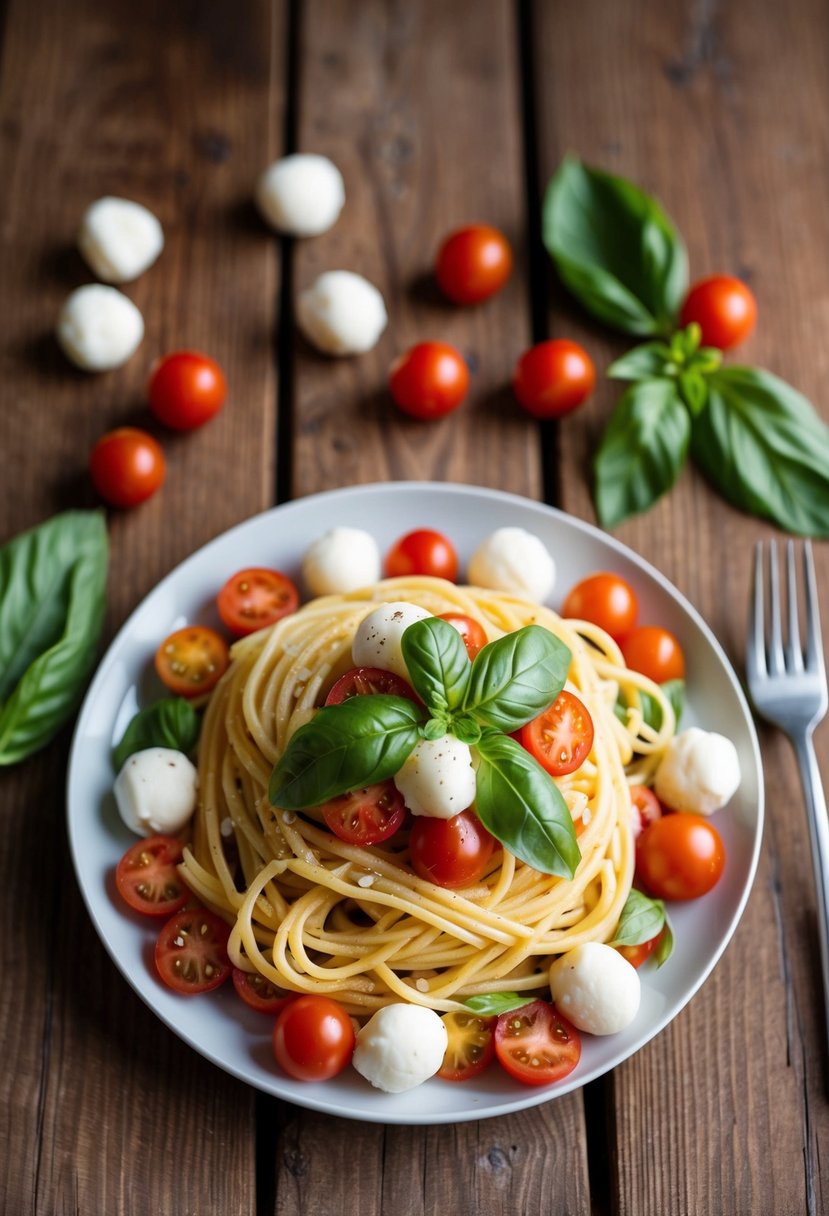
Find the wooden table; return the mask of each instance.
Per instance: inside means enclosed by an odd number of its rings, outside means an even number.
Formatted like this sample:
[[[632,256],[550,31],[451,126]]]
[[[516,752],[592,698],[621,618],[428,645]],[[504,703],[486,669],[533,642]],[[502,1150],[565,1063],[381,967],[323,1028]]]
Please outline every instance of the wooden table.
[[[0,81],[3,199],[0,535],[4,539],[65,507],[94,504],[85,469],[92,442],[113,424],[146,420],[143,384],[156,354],[187,346],[211,352],[226,368],[232,391],[226,410],[199,433],[163,439],[170,469],[163,492],[136,511],[110,514],[109,636],[156,581],[208,538],[276,502],[351,483],[408,478],[466,482],[516,491],[595,521],[585,466],[618,391],[603,376],[591,401],[557,430],[537,426],[517,410],[508,387],[515,356],[533,340],[565,334],[585,343],[601,369],[625,347],[566,300],[539,242],[539,201],[544,184],[568,149],[657,193],[687,238],[694,277],[721,269],[744,276],[758,296],[761,320],[742,354],[799,386],[827,418],[829,10],[820,0],[715,5],[691,0],[465,0],[226,2],[7,0]],[[513,1116],[448,1128],[380,1127],[317,1115],[258,1094],[219,1071],[172,1035],[139,1001],[106,956],[84,909],[67,854],[63,788],[70,729],[38,757],[0,775],[2,907],[2,1210],[8,1213],[333,1213],[816,1213],[829,1210],[827,1074],[807,833],[793,755],[780,734],[761,730],[769,811],[759,872],[740,928],[711,979],[668,1029],[612,1074],[572,1094]],[[168,242],[160,262],[127,290],[147,319],[144,346],[122,370],[98,376],[73,371],[56,348],[51,329],[62,298],[89,276],[72,243],[84,206],[108,192],[145,201],[162,219]],[[664,572],[699,609],[741,671],[752,543],[775,530],[729,509],[690,468],[671,494],[616,535]],[[294,148],[329,154],[344,172],[349,201],[335,229],[306,243],[280,242],[263,227],[251,203],[252,184],[264,164]],[[375,352],[339,362],[320,358],[294,337],[294,297],[320,270],[356,268],[384,291],[391,322]],[[438,300],[428,274],[439,238],[474,218],[501,226],[516,247],[517,270],[507,289],[481,309],[451,309]],[[455,341],[475,369],[469,403],[436,426],[407,422],[390,407],[385,387],[389,361],[417,338]],[[829,625],[829,555],[821,544],[815,555]],[[829,776],[829,732],[817,736]]]

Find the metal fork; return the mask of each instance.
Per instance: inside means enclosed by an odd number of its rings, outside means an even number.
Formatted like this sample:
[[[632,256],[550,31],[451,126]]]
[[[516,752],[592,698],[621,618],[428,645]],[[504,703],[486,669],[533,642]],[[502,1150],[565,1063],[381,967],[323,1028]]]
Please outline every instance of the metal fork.
[[[806,601],[805,617],[806,637],[805,650],[801,645],[798,617],[797,575],[794,544],[790,539],[786,545],[786,568],[788,635],[784,645],[781,604],[781,592],[776,543],[770,543],[767,580],[762,544],[756,545],[752,601],[746,660],[748,687],[756,711],[788,735],[796,753],[805,797],[817,898],[818,929],[822,969],[826,1032],[829,1039],[829,825],[826,801],[813,743],[813,731],[825,715],[829,701],[820,630],[815,573],[811,545],[804,541],[802,562]],[[766,630],[766,605],[770,624]]]

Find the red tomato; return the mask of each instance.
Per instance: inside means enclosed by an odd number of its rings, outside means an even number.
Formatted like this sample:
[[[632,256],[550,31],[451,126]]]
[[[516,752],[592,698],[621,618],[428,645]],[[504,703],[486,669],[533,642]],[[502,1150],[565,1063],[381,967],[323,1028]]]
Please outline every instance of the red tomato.
[[[423,575],[455,581],[458,573],[458,558],[456,550],[449,539],[439,532],[426,528],[415,530],[401,537],[392,547],[385,559],[385,572],[387,577],[406,577],[412,575]]]
[[[341,1072],[351,1060],[355,1043],[355,1035],[351,1020],[341,1005],[328,997],[316,995],[302,995],[287,1004],[278,1015],[273,1032],[273,1049],[276,1062],[287,1074],[300,1081],[319,1081],[329,1079]]]
[[[577,1066],[581,1051],[581,1041],[578,1031],[550,1004],[540,999],[500,1015],[495,1026],[495,1051],[500,1063],[512,1077],[526,1084],[535,1085],[549,1084],[564,1078]]]
[[[359,667],[351,669],[336,681],[327,695],[325,702],[326,706],[339,704],[355,696],[379,694],[398,696],[417,701],[417,696],[408,683],[394,673],[378,668]]]
[[[442,1064],[437,1074],[441,1078],[452,1081],[465,1081],[483,1071],[495,1054],[494,1029],[496,1019],[475,1014],[471,1011],[452,1011],[441,1016],[448,1035],[448,1043]]]
[[[658,684],[675,679],[683,679],[685,674],[685,664],[683,651],[677,638],[669,631],[659,626],[648,625],[636,628],[619,643],[626,665],[633,670],[642,674]]]
[[[220,410],[225,401],[227,389],[225,378],[220,366],[208,356],[193,351],[182,351],[170,354],[158,361],[151,372],[147,390],[151,410],[158,419],[170,428],[183,431],[196,428],[204,424]]]
[[[421,878],[446,888],[463,888],[475,883],[484,875],[495,845],[495,840],[472,811],[468,809],[449,819],[441,819],[428,816],[415,817],[409,839],[411,866]]]
[[[422,342],[412,347],[392,365],[389,382],[390,393],[401,411],[421,420],[431,420],[445,415],[457,408],[465,398],[469,387],[469,369],[463,357],[455,347],[442,342]]]
[[[513,390],[520,405],[535,418],[542,419],[560,418],[580,406],[592,392],[595,382],[595,368],[587,352],[575,342],[565,339],[543,341],[527,351],[518,359],[513,376]]]
[[[182,845],[178,839],[162,834],[133,843],[117,864],[115,877],[117,890],[128,905],[134,910],[149,916],[169,916],[184,906],[191,894],[180,878],[176,867],[182,856]]]
[[[629,790],[632,806],[634,813],[632,819],[634,839],[651,824],[662,816],[662,807],[656,795],[649,787],[642,785],[633,785]]]
[[[593,722],[588,710],[578,697],[564,689],[548,709],[520,729],[519,742],[551,776],[561,776],[571,773],[581,766],[591,750],[594,734]]]
[[[232,973],[232,981],[237,994],[248,1006],[261,1013],[275,1015],[292,1000],[296,999],[297,994],[279,988],[257,972],[248,972],[233,966]]]
[[[650,956],[658,944],[664,931],[664,927],[654,937],[645,942],[635,945],[623,945],[615,947],[618,951],[633,967],[638,969]]]
[[[441,614],[441,619],[446,620],[458,630],[465,645],[470,660],[474,659],[487,643],[487,636],[483,627],[478,621],[466,615],[453,613]]]
[[[620,576],[611,573],[599,572],[589,576],[574,586],[567,595],[562,608],[562,616],[569,618],[588,621],[602,629],[617,641],[634,628],[638,610],[637,598],[630,584]]]
[[[162,929],[155,947],[155,962],[160,977],[172,989],[186,995],[209,991],[219,986],[230,976],[232,968],[227,953],[229,927],[219,916],[204,908],[185,908],[174,915]]]
[[[490,297],[502,288],[511,274],[513,262],[510,245],[500,231],[488,225],[474,224],[463,228],[451,234],[441,246],[436,259],[435,275],[439,288],[448,299],[459,305],[476,304]]]
[[[156,670],[163,683],[173,692],[184,697],[194,697],[210,691],[222,676],[229,663],[228,645],[219,634],[206,626],[192,625],[175,631],[163,641],[156,652],[155,661]]]
[[[752,331],[756,323],[757,309],[755,297],[749,288],[740,280],[730,276],[714,275],[692,285],[681,310],[681,325],[686,326],[693,322],[699,323],[702,333],[702,344],[717,347],[723,350],[730,349],[745,340]]]
[[[693,813],[677,812],[663,816],[650,825],[638,838],[636,850],[636,872],[649,893],[658,898],[673,900],[695,899],[711,890],[720,879],[725,863],[725,849],[720,835],[706,817]]]
[[[224,625],[237,636],[245,636],[267,626],[296,611],[299,605],[299,593],[293,582],[285,575],[278,571],[262,568],[249,568],[237,572],[224,584],[217,597],[218,611]]]
[[[166,464],[162,448],[150,434],[136,428],[120,427],[106,434],[95,444],[90,457],[90,475],[96,490],[104,500],[116,507],[133,507],[150,498],[163,484],[166,472]]]
[[[405,821],[407,811],[402,796],[391,779],[361,789],[334,797],[320,808],[328,829],[345,842],[363,847],[377,844],[388,839],[396,833]]]

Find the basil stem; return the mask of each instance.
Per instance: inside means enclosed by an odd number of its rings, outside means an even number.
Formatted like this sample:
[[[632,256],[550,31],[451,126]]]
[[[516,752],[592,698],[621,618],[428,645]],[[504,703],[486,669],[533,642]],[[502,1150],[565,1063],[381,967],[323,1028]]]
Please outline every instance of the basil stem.
[[[490,643],[481,650],[473,663],[463,712],[485,726],[506,732],[513,732],[549,707],[564,687],[571,659],[571,653],[565,644],[548,630],[531,624]]]

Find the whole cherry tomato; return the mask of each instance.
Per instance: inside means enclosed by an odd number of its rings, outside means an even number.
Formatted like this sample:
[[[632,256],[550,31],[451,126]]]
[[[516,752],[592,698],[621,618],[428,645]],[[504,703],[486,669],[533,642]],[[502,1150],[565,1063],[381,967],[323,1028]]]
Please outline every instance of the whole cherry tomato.
[[[459,563],[456,550],[449,539],[441,533],[425,527],[408,533],[396,541],[386,557],[385,570],[387,577],[404,577],[412,575],[423,575],[456,581]]]
[[[621,640],[619,644],[626,664],[629,668],[642,674],[658,684],[675,679],[683,679],[685,674],[685,663],[683,651],[677,638],[669,631],[659,626],[646,625],[638,627]]]
[[[681,324],[685,326],[693,322],[699,323],[702,333],[702,344],[727,350],[744,341],[752,331],[756,323],[757,309],[755,297],[749,288],[740,280],[727,275],[714,275],[701,280],[692,285],[681,310]]]
[[[686,812],[673,812],[655,820],[638,838],[636,848],[636,873],[650,894],[658,898],[670,900],[690,900],[706,894],[720,880],[725,864],[725,849],[719,833],[705,816]]]
[[[638,609],[637,598],[630,584],[620,576],[611,573],[597,572],[584,579],[572,588],[565,599],[562,610],[563,617],[589,621],[602,629],[617,641],[630,632],[635,626]]]
[[[275,1058],[280,1067],[293,1078],[303,1081],[317,1081],[329,1079],[343,1070],[350,1061],[355,1043],[354,1029],[349,1016],[338,1002],[321,995],[303,995],[284,1006],[277,1017],[273,1034],[273,1049]]]
[[[472,885],[484,875],[495,844],[494,839],[471,810],[466,810],[448,820],[423,815],[414,818],[409,843],[412,868],[421,878],[447,888],[460,888]]]
[[[513,389],[520,406],[537,419],[554,419],[565,415],[580,406],[592,392],[595,382],[595,368],[589,355],[578,343],[566,339],[543,341],[527,351],[518,359],[513,376]]]
[[[148,384],[148,397],[151,410],[160,421],[174,430],[189,430],[201,426],[216,414],[224,403],[227,391],[225,377],[218,363],[206,355],[190,351],[181,351],[167,355],[154,366]]]
[[[442,245],[436,258],[435,275],[438,285],[445,296],[455,304],[466,305],[478,303],[490,297],[502,288],[511,274],[513,262],[511,248],[503,234],[491,226],[475,223],[451,234]]]
[[[133,507],[148,499],[162,486],[165,477],[166,463],[161,447],[151,435],[137,428],[121,427],[106,434],[95,444],[90,457],[90,473],[95,488],[105,501],[116,507]]]
[[[414,345],[392,365],[389,382],[390,393],[401,411],[421,420],[431,420],[446,415],[458,407],[466,396],[469,386],[469,370],[465,360],[456,348],[446,343],[429,341]]]

